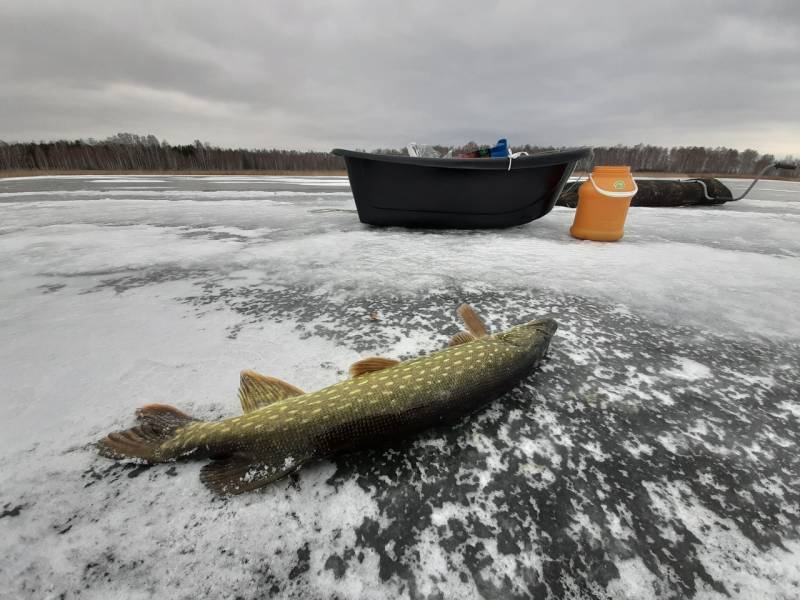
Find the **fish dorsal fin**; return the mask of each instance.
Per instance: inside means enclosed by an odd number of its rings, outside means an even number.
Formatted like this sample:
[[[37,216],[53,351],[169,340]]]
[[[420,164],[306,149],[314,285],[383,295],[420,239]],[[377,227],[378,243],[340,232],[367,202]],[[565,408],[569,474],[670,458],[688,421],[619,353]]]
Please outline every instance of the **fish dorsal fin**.
[[[220,495],[238,494],[256,489],[280,479],[296,470],[310,459],[306,457],[292,457],[270,456],[255,458],[245,453],[235,453],[229,456],[214,460],[203,467],[200,473],[200,479],[208,488]]]
[[[240,376],[239,396],[244,413],[248,413],[280,400],[291,397],[303,395],[303,391],[296,387],[279,379],[265,376],[249,370],[243,370]]]
[[[355,378],[365,374],[385,369],[393,366],[399,364],[397,360],[379,357],[370,357],[358,361],[350,366],[349,370],[351,377]]]
[[[489,334],[486,326],[471,306],[467,304],[463,304],[457,308],[457,314],[461,317],[470,333],[477,338],[484,337]]]
[[[449,342],[449,346],[454,346],[470,342],[476,339],[474,335],[466,331],[460,331],[454,335]]]

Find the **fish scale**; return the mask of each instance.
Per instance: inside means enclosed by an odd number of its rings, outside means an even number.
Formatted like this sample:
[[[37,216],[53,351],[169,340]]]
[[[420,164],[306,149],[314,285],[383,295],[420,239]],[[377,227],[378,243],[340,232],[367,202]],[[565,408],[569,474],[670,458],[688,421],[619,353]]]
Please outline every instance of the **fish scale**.
[[[101,453],[114,457],[136,457],[151,462],[163,462],[184,457],[210,457],[215,459],[201,470],[201,480],[219,493],[237,493],[260,487],[285,476],[311,460],[380,445],[415,434],[432,426],[460,419],[513,388],[523,378],[530,374],[544,355],[557,325],[552,319],[531,321],[494,335],[488,335],[484,325],[469,307],[462,306],[459,310],[470,332],[461,332],[452,338],[455,345],[431,354],[401,362],[374,357],[354,364],[354,377],[309,394],[282,381],[243,371],[240,397],[245,414],[213,422],[197,421],[173,407],[149,404],[137,413],[143,425],[110,435],[98,443]]]

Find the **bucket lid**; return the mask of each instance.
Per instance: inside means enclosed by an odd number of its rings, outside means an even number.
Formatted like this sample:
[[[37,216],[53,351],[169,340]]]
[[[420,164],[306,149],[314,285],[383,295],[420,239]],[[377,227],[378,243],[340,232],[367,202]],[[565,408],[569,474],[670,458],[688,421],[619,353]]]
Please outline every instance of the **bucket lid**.
[[[631,175],[629,166],[596,166],[589,176],[589,180],[598,193],[606,196],[618,198],[628,198],[634,196],[638,191],[638,187],[635,181]]]

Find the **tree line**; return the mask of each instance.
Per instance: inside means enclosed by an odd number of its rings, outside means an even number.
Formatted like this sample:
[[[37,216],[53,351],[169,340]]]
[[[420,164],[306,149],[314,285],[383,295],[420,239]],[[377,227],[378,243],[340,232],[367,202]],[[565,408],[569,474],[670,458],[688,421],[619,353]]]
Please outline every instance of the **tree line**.
[[[222,148],[198,141],[187,145],[172,145],[151,135],[143,136],[127,133],[121,133],[103,140],[86,140],[8,143],[0,142],[0,170],[118,171],[337,171],[345,169],[341,158],[325,152],[260,149]],[[594,148],[593,164],[629,164],[635,172],[651,172],[734,175],[746,176],[754,174],[775,160],[775,156],[750,149],[742,151],[730,148],[693,146],[668,148],[660,146],[640,144],[633,146],[615,145]],[[557,150],[557,147],[525,145],[512,148],[530,153]],[[470,142],[463,146],[452,148],[454,155],[478,148],[476,143]],[[406,154],[406,149],[379,149],[374,152],[390,154]],[[452,147],[434,146],[443,155]],[[779,173],[800,178],[800,171]]]
[[[85,140],[18,143],[0,143],[0,170],[157,171],[328,171],[344,169],[344,165],[340,158],[324,152],[309,152],[272,149],[236,149],[215,147],[199,141],[186,145],[172,145],[165,141],[160,141],[153,135],[144,136],[122,133],[101,141],[91,139]]]
[[[741,151],[725,147],[709,147],[693,146],[668,148],[661,146],[639,144],[632,146],[593,146],[592,165],[630,165],[633,171],[642,172],[651,172],[734,175],[748,176],[759,172],[765,167],[775,162],[776,158],[771,154],[763,154],[751,149]],[[513,152],[525,151],[530,154],[563,149],[558,147],[546,146],[524,145],[512,147]],[[474,150],[479,147],[474,141],[462,146],[451,149],[453,155]],[[780,171],[781,175],[800,177],[800,170],[793,171]],[[452,148],[443,146],[433,146],[442,156]],[[398,150],[380,150],[379,152],[402,154],[407,152]],[[793,163],[791,155],[785,159]],[[584,168],[588,165],[580,164],[578,168]]]

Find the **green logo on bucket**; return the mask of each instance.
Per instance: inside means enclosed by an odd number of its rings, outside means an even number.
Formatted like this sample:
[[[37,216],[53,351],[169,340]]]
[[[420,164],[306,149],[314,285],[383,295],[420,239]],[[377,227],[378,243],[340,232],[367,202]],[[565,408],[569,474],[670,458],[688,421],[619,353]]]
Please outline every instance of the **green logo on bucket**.
[[[622,180],[616,180],[613,185],[615,189],[620,190],[624,189],[626,183]]]

